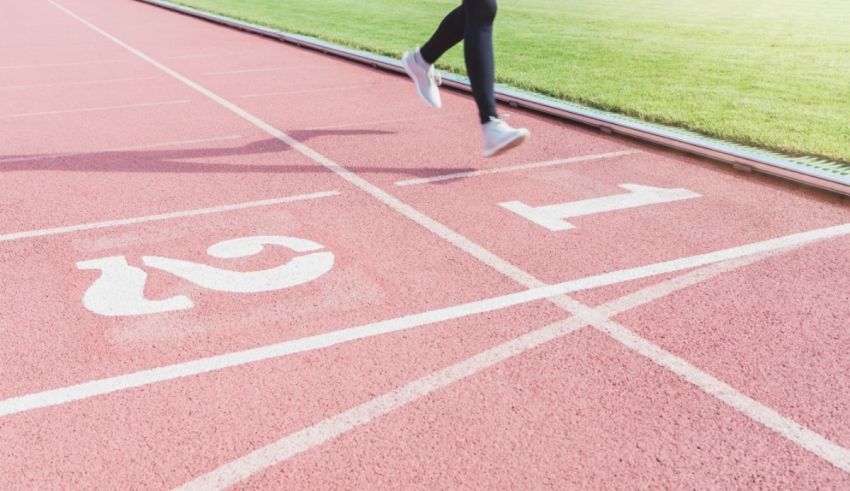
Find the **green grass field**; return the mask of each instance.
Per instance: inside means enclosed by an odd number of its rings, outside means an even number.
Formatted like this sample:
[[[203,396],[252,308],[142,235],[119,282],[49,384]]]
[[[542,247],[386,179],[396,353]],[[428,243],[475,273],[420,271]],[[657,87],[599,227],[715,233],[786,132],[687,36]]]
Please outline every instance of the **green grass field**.
[[[682,0],[595,0],[501,0],[496,25],[497,76],[500,82],[650,121],[681,127],[724,139],[800,155],[816,155],[850,163],[850,0],[715,0],[707,3]],[[443,17],[460,0],[178,0],[185,5],[394,57],[425,40]],[[445,69],[464,74],[462,48],[454,48],[437,64]]]

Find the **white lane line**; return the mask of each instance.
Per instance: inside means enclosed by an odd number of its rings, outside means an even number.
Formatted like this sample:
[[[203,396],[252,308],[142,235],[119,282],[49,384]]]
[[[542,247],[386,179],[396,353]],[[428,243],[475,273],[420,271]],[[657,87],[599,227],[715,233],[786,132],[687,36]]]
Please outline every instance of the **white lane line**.
[[[4,159],[0,159],[0,164],[36,160],[43,160],[61,158],[82,154],[89,155],[136,150],[173,146],[188,145],[221,141],[235,140],[245,138],[241,135],[230,135],[228,136],[174,141],[132,146],[110,148],[90,151],[71,152],[41,155],[34,155],[22,157],[15,157]]]
[[[89,223],[68,226],[19,232],[0,234],[0,242],[4,242],[63,234],[89,230],[122,226],[181,218],[205,215],[252,208],[271,206],[286,203],[324,198],[339,195],[339,191],[328,191],[255,201],[205,208],[188,210],[168,213]]]
[[[79,384],[16,397],[0,401],[0,417],[32,410],[58,405],[124,390],[249,364],[329,347],[343,343],[445,321],[500,309],[534,300],[535,292],[527,291],[406,316],[279,343],[258,348],[224,354]]]
[[[567,320],[557,322],[518,337],[476,354],[441,370],[434,372],[336,415],[332,416],[249,453],[242,457],[222,465],[177,488],[182,491],[224,489],[262,471],[327,442],[339,436],[455,383],[551,341],[562,338],[588,325],[586,319],[576,316]],[[599,307],[607,316],[611,317],[728,272],[765,258],[767,253],[715,264],[648,287]]]
[[[221,58],[224,56],[228,56],[239,57],[245,55],[245,53],[234,53],[230,55],[224,55],[221,53],[198,53],[194,54],[178,55],[169,56],[165,56],[161,59],[174,60],[196,59],[211,58]]]
[[[705,282],[724,274],[729,273],[772,257],[792,251],[807,244],[800,244],[792,246],[777,248],[737,257],[706,265],[677,276],[643,288],[594,308],[599,314],[609,319],[633,309],[661,299],[674,293]]]
[[[725,261],[733,261],[800,246],[827,238],[850,234],[850,224],[816,230],[696,256],[606,273],[439,309],[428,311],[252,349],[224,354],[93,381],[16,397],[0,401],[0,417],[11,414],[67,403],[114,392],[286,356],[296,353],[316,350],[366,338],[507,308],[570,293],[709,265]],[[588,307],[583,307],[589,314],[583,311],[578,314],[585,317],[599,314]]]
[[[344,179],[425,228],[508,277],[530,288],[540,286],[544,283],[527,272],[508,262],[453,230],[427,216],[352,172],[229,101],[130,46],[58,4],[53,0],[47,1],[87,26],[167,73],[273,136],[290,145],[294,149],[324,166]],[[553,303],[574,314],[587,312],[589,314],[598,313],[569,297],[562,296],[551,299]],[[844,229],[840,235],[845,234],[850,225],[837,226]],[[828,455],[816,454],[831,462]]]
[[[513,172],[576,163],[608,159],[642,153],[638,150],[626,150],[581,156],[561,159],[487,169],[451,173],[422,178],[418,178],[403,180],[395,182],[395,186],[409,186],[478,176]]]
[[[707,265],[722,261],[789,248],[797,247],[810,243],[850,235],[850,223],[798,233],[707,253],[603,274],[581,280],[584,288],[596,288],[649,277]],[[571,281],[560,283],[540,288],[547,291],[547,296],[555,295],[557,291],[565,294],[575,290],[571,290]]]
[[[133,77],[131,78],[120,78],[86,81],[50,83],[21,85],[0,86],[0,90],[26,89],[37,88],[48,88],[74,86],[98,85],[114,83],[138,81],[148,81],[156,79],[158,77]]]
[[[221,75],[238,74],[249,73],[270,72],[284,70],[291,67],[289,66],[278,66],[276,67],[266,67],[246,69],[242,69],[222,71],[214,71],[204,73],[207,75]]]
[[[527,334],[451,366],[435,372],[337,415],[310,426],[219,467],[175,489],[186,491],[225,489],[266,469],[328,441],[352,429],[369,423],[376,418],[391,412],[438,390],[525,351],[551,340],[568,334],[583,327],[582,322],[571,319],[545,327],[541,330]]]
[[[280,91],[261,93],[246,94],[239,97],[244,98],[255,98],[279,96],[314,93],[338,91],[365,88],[374,88],[385,87],[393,85],[400,85],[399,81],[392,83],[370,83],[343,85],[299,90]]]
[[[112,59],[110,60],[98,60],[94,61],[72,62],[53,63],[43,64],[6,65],[0,67],[0,69],[14,69],[37,68],[63,67],[66,66],[81,66],[88,65],[107,64],[126,63],[132,60],[127,59]]]
[[[0,119],[8,119],[52,115],[78,113],[94,112],[125,109],[164,106],[169,105],[186,104],[192,102],[189,100],[171,100],[169,101],[164,101],[123,105],[107,106],[73,109],[51,111],[10,114],[0,115]]]
[[[468,116],[468,112],[456,111],[458,112],[448,112],[440,114],[436,114],[427,116],[421,116],[378,120],[360,121],[352,123],[307,128],[303,131],[317,131],[369,126],[380,125],[391,123],[395,123],[414,122],[433,119],[459,116],[464,115]]]

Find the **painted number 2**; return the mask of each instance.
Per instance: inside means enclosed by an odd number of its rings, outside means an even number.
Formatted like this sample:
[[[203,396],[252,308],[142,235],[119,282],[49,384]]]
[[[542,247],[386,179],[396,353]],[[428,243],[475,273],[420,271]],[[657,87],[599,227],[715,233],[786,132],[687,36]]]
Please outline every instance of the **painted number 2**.
[[[204,288],[220,292],[241,293],[269,292],[299,285],[315,280],[332,269],[334,262],[334,255],[315,242],[294,237],[276,236],[254,236],[219,242],[208,248],[207,252],[210,256],[223,259],[249,257],[260,253],[266,245],[282,246],[298,253],[304,253],[279,266],[267,270],[245,272],[222,269],[199,263],[156,256],[146,256],[141,259],[145,266],[169,273]],[[124,256],[114,256],[78,262],[77,267],[82,270],[101,270],[101,276],[88,288],[83,297],[83,304],[89,310],[102,316],[132,316],[177,311],[191,308],[195,305],[188,296],[178,295],[160,300],[147,299],[144,295],[147,273],[141,268],[129,265]]]

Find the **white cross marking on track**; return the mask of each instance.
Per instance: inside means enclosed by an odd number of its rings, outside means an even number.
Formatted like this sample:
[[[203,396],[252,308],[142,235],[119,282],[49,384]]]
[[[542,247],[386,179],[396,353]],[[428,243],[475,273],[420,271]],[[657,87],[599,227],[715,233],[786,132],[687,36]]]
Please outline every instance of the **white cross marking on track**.
[[[549,342],[560,339],[585,327],[602,323],[602,329],[617,339],[625,335],[624,344],[635,346],[636,351],[652,350],[651,343],[630,333],[626,328],[610,319],[619,314],[766,258],[781,251],[774,251],[720,262],[645,288],[607,303],[595,309],[601,317],[591,320],[578,315],[522,335],[465,359],[291,434],[235,460],[222,465],[177,488],[183,491],[195,490],[224,489],[245,479],[332,439],[459,381]],[[718,394],[718,398],[768,427],[789,437],[801,446],[817,445],[820,451],[831,456],[833,464],[850,472],[850,452],[788,418],[764,406],[721,381],[687,363],[680,364],[671,359],[665,366],[695,384],[709,387]]]
[[[723,272],[733,266],[740,267],[768,255],[834,237],[850,235],[850,223],[845,225],[810,231],[691,257],[653,264],[530,289],[510,294],[307,337],[243,351],[224,354],[16,397],[0,401],[0,417],[81,400],[132,388],[139,387],[324,348],[371,337],[506,308],[544,299],[561,299],[564,294],[700,267],[708,267],[701,273],[692,273],[694,278],[712,277],[711,271]],[[691,284],[687,274],[683,279],[664,282],[595,309],[583,305],[575,315],[581,322],[624,339],[636,347],[639,353],[653,352],[655,362],[670,369],[739,411],[837,466],[850,472],[850,459],[848,451],[750,398],[672,354],[633,334],[624,327],[609,320],[615,314],[659,298]]]

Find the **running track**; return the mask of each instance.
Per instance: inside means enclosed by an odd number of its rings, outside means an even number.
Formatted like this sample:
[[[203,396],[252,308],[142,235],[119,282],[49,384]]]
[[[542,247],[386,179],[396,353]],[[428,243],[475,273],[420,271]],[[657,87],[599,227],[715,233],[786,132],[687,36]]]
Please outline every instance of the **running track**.
[[[587,487],[850,488],[850,285],[850,212],[839,198],[507,108],[512,124],[531,128],[531,143],[497,159],[481,160],[471,98],[446,91],[441,112],[424,108],[405,79],[136,3],[101,0],[6,1],[0,29],[0,356],[4,375],[0,392],[0,488],[328,488],[544,488]]]

